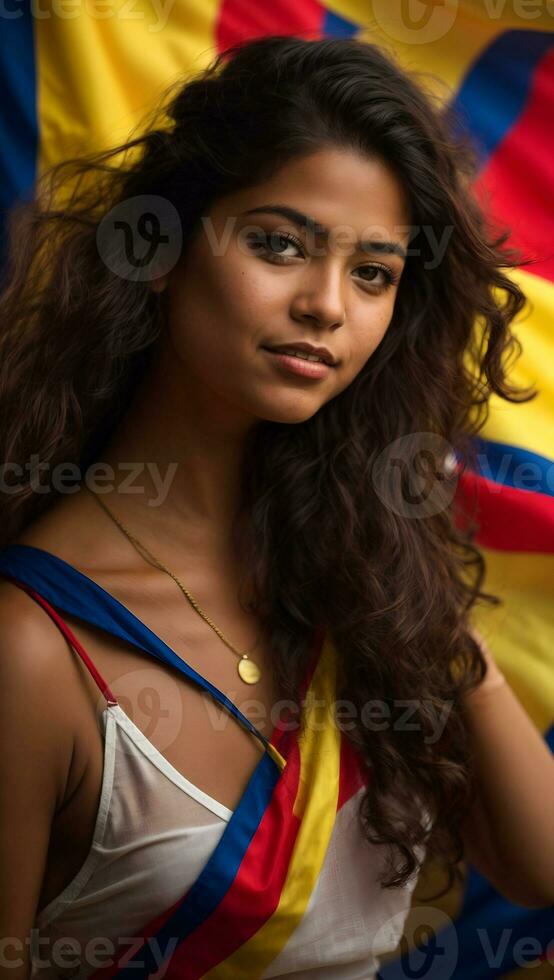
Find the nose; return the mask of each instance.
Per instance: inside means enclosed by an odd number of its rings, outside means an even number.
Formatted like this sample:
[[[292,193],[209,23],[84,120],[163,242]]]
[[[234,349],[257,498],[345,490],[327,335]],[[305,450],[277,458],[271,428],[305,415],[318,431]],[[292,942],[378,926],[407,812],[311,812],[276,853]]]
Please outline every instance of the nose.
[[[310,270],[306,270],[305,274],[291,304],[291,315],[294,320],[301,322],[307,319],[317,321],[318,325],[329,328],[342,325],[345,320],[345,310],[344,287],[341,269],[336,265],[321,266],[317,268],[314,264]]]

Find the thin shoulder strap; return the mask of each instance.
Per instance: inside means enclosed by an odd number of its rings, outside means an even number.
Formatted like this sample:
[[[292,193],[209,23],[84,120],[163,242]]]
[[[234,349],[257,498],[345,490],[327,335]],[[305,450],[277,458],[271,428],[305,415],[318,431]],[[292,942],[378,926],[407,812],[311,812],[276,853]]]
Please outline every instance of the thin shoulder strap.
[[[228,711],[261,742],[280,767],[284,766],[284,759],[270,742],[227,696],[183,659],[122,603],[87,576],[58,556],[34,546],[14,544],[0,550],[0,573],[14,578],[26,584],[57,608],[126,641],[131,643],[157,659],[174,667],[207,692]],[[325,631],[318,626],[314,631],[310,658],[311,662],[304,680],[301,696],[305,694],[323,646]]]
[[[13,584],[25,592],[38,603],[42,606],[61,632],[81,658],[109,705],[114,705],[118,703],[109,686],[98,670],[88,654],[69,627],[52,606],[38,593],[33,589],[5,573],[1,573]]]

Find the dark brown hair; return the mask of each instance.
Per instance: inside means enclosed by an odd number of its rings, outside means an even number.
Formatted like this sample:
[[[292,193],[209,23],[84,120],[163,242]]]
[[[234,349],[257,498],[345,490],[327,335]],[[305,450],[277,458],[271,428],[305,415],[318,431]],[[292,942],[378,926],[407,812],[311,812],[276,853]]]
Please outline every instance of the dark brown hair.
[[[111,208],[138,195],[161,195],[176,208],[183,232],[181,255],[198,230],[200,218],[218,197],[268,178],[292,158],[326,147],[351,148],[384,161],[399,178],[410,202],[414,236],[386,335],[352,384],[301,425],[261,422],[251,433],[244,458],[242,508],[235,527],[237,550],[253,577],[255,606],[271,632],[276,673],[284,694],[294,697],[305,667],[309,639],[316,624],[330,631],[339,657],[339,696],[353,704],[354,727],[346,732],[374,772],[359,813],[369,841],[390,845],[385,888],[404,884],[418,866],[417,849],[422,843],[447,871],[451,886],[463,854],[460,826],[474,792],[470,747],[461,698],[484,677],[484,658],[469,631],[469,613],[476,601],[500,602],[481,589],[486,569],[471,526],[463,533],[455,523],[446,447],[462,465],[471,455],[471,440],[486,420],[491,392],[512,402],[535,396],[508,385],[507,361],[522,350],[509,325],[526,303],[520,287],[502,271],[523,263],[503,247],[510,233],[492,237],[470,186],[477,170],[470,143],[454,135],[451,113],[379,47],[355,40],[269,36],[227,49],[204,71],[172,88],[144,130],[121,146],[57,165],[40,180],[34,200],[13,208],[10,223],[9,264],[0,303],[0,439],[2,460],[21,464],[35,452],[43,463],[91,463],[123,414],[165,323],[163,301],[146,283],[115,275],[99,254],[98,225]],[[28,474],[2,498],[1,547],[11,543],[26,524],[52,505],[57,494],[35,494]],[[444,493],[443,506],[411,509],[410,482],[428,457],[429,440],[434,441],[428,493]],[[390,449],[405,438],[411,465],[398,468],[400,495],[383,493],[383,473],[391,473]],[[375,698],[390,707],[390,725],[370,730],[361,721],[363,705]],[[434,264],[430,230],[438,241],[446,228],[451,233],[443,258]],[[408,729],[394,722],[407,698],[417,706]],[[432,742],[433,720],[447,707],[448,719],[441,738]],[[422,802],[435,822],[430,837],[414,800]]]

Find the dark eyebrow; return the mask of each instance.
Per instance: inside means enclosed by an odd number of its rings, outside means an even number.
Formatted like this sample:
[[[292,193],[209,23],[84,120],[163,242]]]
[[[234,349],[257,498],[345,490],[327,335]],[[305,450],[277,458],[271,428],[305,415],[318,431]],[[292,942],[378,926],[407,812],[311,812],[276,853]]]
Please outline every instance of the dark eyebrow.
[[[314,233],[328,237],[330,233],[329,229],[312,218],[293,208],[285,205],[272,205],[267,204],[242,212],[247,215],[261,212],[280,215],[286,218],[301,228],[305,228]],[[358,244],[361,250],[387,254],[394,254],[406,260],[407,254],[399,242],[376,240],[368,241],[360,241]]]

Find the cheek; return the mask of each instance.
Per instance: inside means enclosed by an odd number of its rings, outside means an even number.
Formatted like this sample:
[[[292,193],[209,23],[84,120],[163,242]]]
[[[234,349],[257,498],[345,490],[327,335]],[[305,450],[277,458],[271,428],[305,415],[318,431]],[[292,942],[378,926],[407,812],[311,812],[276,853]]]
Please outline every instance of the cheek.
[[[279,275],[275,267],[254,256],[243,255],[239,252],[230,256],[222,288],[226,290],[226,302],[234,320],[244,326],[250,325],[254,333],[258,327],[267,327],[267,316],[273,310],[278,316],[281,311],[286,310],[289,302],[287,293],[290,289],[291,277],[287,279]]]
[[[235,243],[230,245],[222,255],[214,255],[204,242],[190,257],[178,280],[175,296],[175,307],[183,312],[182,316],[192,320],[202,318],[202,322],[223,325],[228,335],[237,332],[243,333],[247,327],[263,320],[263,313],[274,300],[282,301],[283,292],[281,283],[264,272],[263,263],[250,256],[242,254]]]
[[[394,304],[394,298],[385,300],[377,308],[377,301],[374,308],[365,311],[364,315],[359,315],[358,325],[352,327],[352,342],[350,347],[353,361],[356,365],[356,371],[363,366],[379,345],[386,333],[392,319]]]
[[[169,328],[172,344],[180,359],[188,369],[205,378],[214,378],[230,370],[235,371],[243,356],[243,348],[249,344],[254,324],[260,321],[260,301],[250,288],[246,277],[238,272],[235,278],[221,261],[221,268],[217,269],[217,258],[212,258],[211,263],[193,263],[173,282],[169,294]]]

